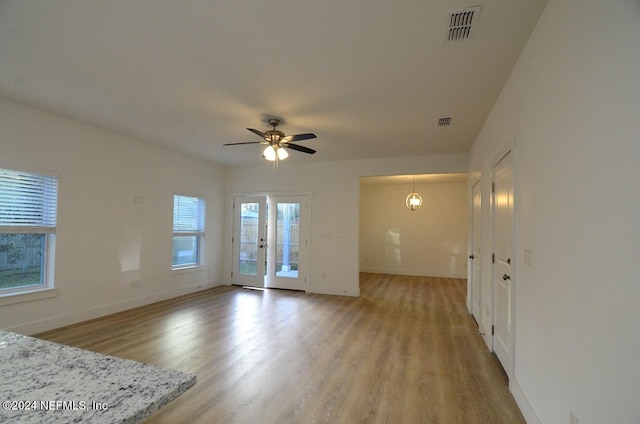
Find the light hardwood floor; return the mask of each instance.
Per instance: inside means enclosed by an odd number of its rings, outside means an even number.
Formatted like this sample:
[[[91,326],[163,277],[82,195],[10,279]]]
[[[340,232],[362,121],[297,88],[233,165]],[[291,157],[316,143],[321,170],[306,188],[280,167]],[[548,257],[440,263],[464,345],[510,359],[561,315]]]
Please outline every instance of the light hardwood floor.
[[[198,381],[194,387],[148,419],[148,423],[372,423],[525,423],[507,387],[507,380],[494,355],[488,352],[465,305],[466,280],[372,274],[361,274],[361,297],[355,298],[275,290],[249,290],[234,286],[223,286],[41,334],[40,338],[108,354],[196,374]]]

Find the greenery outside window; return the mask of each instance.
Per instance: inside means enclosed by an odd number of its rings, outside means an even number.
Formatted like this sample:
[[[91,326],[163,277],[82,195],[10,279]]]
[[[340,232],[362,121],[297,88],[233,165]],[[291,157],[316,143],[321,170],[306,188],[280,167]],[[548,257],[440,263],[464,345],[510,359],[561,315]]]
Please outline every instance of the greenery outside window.
[[[6,169],[0,169],[0,296],[27,293],[53,287],[57,197],[58,181],[56,177]]]
[[[199,266],[203,264],[203,257],[205,230],[205,223],[206,203],[204,198],[174,194],[174,200],[173,223],[173,239],[172,268],[173,270]]]

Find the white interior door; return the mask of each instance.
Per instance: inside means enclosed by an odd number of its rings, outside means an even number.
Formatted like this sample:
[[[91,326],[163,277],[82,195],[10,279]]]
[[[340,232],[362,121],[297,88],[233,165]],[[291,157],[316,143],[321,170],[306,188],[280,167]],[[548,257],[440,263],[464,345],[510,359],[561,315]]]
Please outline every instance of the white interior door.
[[[256,287],[265,287],[265,265],[268,245],[266,236],[267,196],[240,196],[234,198],[234,230],[232,242],[233,250],[232,283]]]
[[[507,154],[493,168],[494,184],[493,202],[494,230],[494,252],[495,256],[493,278],[494,308],[494,328],[493,349],[509,376],[511,367],[512,333],[512,324],[514,313],[512,299],[513,281],[511,280],[512,270],[511,258],[512,254],[513,210],[513,175],[511,163],[511,155]]]
[[[471,311],[473,316],[479,325],[482,321],[482,286],[480,249],[481,243],[481,184],[478,182],[472,186],[472,227],[471,232],[472,236],[470,261],[469,265],[471,270],[470,282],[471,280]]]
[[[267,287],[298,290],[306,290],[307,260],[307,247],[308,196],[270,196],[268,202],[269,214],[268,218],[269,240],[267,267],[267,278],[266,283]]]

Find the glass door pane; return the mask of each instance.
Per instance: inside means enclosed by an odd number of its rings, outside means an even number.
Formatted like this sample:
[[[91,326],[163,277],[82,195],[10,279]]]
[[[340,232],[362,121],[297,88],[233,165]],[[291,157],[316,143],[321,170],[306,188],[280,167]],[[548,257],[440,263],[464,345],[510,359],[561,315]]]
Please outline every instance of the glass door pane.
[[[256,276],[258,268],[258,251],[259,247],[258,226],[260,208],[258,203],[241,203],[239,249],[239,274],[246,275]]]
[[[275,270],[276,276],[286,278],[298,278],[300,229],[300,203],[277,203],[276,242],[276,266]]]

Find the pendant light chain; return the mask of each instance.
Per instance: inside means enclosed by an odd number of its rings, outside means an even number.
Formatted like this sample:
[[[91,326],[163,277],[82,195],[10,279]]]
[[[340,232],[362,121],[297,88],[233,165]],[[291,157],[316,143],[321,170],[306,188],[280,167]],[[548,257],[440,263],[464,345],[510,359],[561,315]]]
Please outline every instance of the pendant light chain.
[[[422,204],[422,198],[419,194],[415,192],[415,173],[413,176],[412,188],[412,192],[407,196],[405,204],[412,211],[414,211],[418,209]]]

